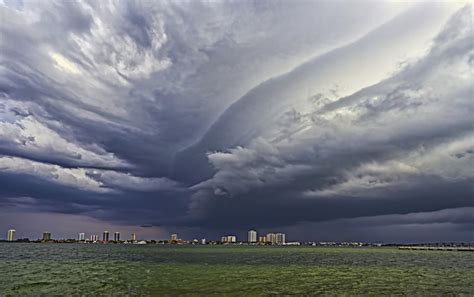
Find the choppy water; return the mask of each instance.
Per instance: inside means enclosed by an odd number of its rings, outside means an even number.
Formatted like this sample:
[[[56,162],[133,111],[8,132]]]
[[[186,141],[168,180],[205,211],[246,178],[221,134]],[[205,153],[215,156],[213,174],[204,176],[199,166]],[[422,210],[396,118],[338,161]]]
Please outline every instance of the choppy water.
[[[0,296],[102,295],[269,295],[273,294],[332,295],[428,295],[457,295],[474,296],[474,253],[465,252],[409,251],[380,248],[363,248],[266,247],[166,246],[155,245],[45,244],[0,243]]]

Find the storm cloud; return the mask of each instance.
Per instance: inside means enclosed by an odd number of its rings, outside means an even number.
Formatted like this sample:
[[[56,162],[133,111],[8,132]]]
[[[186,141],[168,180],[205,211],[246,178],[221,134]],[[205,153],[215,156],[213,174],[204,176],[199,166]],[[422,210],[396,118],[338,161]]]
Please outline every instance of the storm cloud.
[[[243,234],[248,228],[288,230],[290,239],[396,241],[430,240],[473,240],[474,176],[474,110],[472,6],[462,3],[320,2],[316,1],[160,2],[130,1],[1,1],[0,6],[0,212],[0,225],[4,230],[21,224],[26,236],[38,230],[26,227],[24,221],[57,218],[59,223],[70,218],[80,226],[100,230],[101,224],[129,230],[147,227],[145,233],[160,236],[175,230],[190,236],[218,237],[222,231]],[[407,227],[413,234],[405,238]]]

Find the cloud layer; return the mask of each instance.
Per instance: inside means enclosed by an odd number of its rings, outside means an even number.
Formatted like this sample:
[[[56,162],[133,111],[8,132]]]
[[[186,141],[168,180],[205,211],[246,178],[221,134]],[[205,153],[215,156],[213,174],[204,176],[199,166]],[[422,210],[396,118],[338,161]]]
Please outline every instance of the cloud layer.
[[[107,222],[127,226],[154,225],[162,230],[178,230],[193,236],[200,234],[217,237],[222,230],[241,232],[250,227],[265,230],[277,228],[291,231],[298,238],[339,240],[330,231],[345,233],[343,226],[351,221],[353,233],[367,240],[403,240],[403,230],[412,225],[414,232],[439,231],[425,240],[449,240],[454,233],[457,240],[473,240],[469,230],[474,202],[474,108],[472,75],[473,57],[472,6],[455,3],[425,3],[415,4],[359,2],[349,9],[346,3],[280,1],[193,3],[130,1],[51,1],[40,3],[6,0],[0,4],[0,197],[0,214],[12,211],[35,217],[56,213],[59,221],[77,215],[98,225]],[[314,225],[329,232],[311,232]],[[398,235],[384,237],[384,229]],[[451,213],[462,219],[452,220]]]

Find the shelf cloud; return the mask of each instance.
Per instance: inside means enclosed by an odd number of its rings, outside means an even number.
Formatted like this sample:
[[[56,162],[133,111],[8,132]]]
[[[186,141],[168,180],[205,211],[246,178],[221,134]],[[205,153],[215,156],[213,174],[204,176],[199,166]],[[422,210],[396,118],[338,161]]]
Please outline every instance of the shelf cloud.
[[[42,2],[0,1],[0,215],[14,212],[13,221],[0,220],[0,225],[16,225],[14,217],[35,220],[57,214],[57,221],[66,221],[70,217],[84,225],[116,224],[127,229],[143,226],[159,235],[169,230],[212,236],[219,230],[243,232],[249,228],[289,230],[297,239],[348,240],[357,238],[385,241],[403,240],[409,227],[412,233],[405,241],[423,235],[423,240],[473,240],[474,176],[474,110],[472,5],[460,3],[351,2],[263,1],[216,2],[82,1],[50,1]]]

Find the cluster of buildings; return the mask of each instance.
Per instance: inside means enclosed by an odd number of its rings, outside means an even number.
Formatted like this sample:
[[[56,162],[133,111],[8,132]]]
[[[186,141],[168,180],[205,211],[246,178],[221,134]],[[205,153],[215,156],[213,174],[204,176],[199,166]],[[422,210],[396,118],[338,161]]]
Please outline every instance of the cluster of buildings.
[[[122,242],[120,236],[120,232],[114,232],[113,241],[111,239],[109,235],[109,231],[104,231],[101,240],[97,234],[90,234],[90,238],[86,238],[85,233],[79,233],[77,240],[72,239],[66,241],[75,241],[87,243],[88,242],[93,243],[100,242],[104,243],[111,242]],[[52,237],[51,233],[47,231],[44,231],[40,240],[39,241],[45,242],[49,242],[56,241]],[[10,229],[7,233],[7,241],[16,241],[16,229]],[[137,242],[137,238],[135,233],[132,233],[129,242]],[[65,240],[61,240],[62,243]]]
[[[383,244],[381,243],[346,242],[287,242],[285,233],[270,233],[259,236],[256,230],[249,230],[247,234],[247,240],[238,241],[237,235],[230,235],[222,236],[220,241],[208,241],[204,238],[200,240],[194,239],[190,241],[180,239],[176,233],[171,234],[170,240],[142,240],[138,241],[135,233],[132,233],[129,240],[121,240],[121,236],[120,232],[114,232],[112,241],[109,231],[103,231],[101,239],[98,234],[92,234],[87,239],[85,233],[78,233],[77,239],[53,239],[51,233],[47,231],[43,232],[42,237],[32,242],[74,243],[110,243],[157,244],[212,245],[232,244],[245,245],[275,245],[279,246],[283,245],[287,246],[292,245],[317,246],[328,247],[371,247],[394,246],[398,246],[402,249],[417,249],[440,250],[465,250],[474,251],[473,243],[436,243],[414,244],[405,244],[400,247],[400,244],[394,243]],[[26,238],[16,239],[16,229],[10,229],[7,233],[7,241],[14,242],[31,242]]]
[[[249,230],[247,234],[247,240],[246,242],[250,244],[258,244],[279,245],[283,245],[287,244],[286,241],[286,235],[283,233],[269,233],[265,235],[261,236],[258,236],[257,231],[253,230]],[[234,235],[229,235],[221,237],[221,243],[237,243],[237,237]]]
[[[179,244],[199,244],[203,245],[210,244],[240,244],[263,245],[289,245],[295,243],[286,243],[286,235],[283,233],[269,233],[258,237],[257,231],[253,230],[249,230],[247,234],[247,240],[238,241],[238,240],[236,235],[228,235],[221,237],[220,241],[208,241],[204,238],[200,240],[195,239],[191,241],[181,240],[176,233],[171,234],[170,240],[150,241],[137,241],[137,237],[135,233],[131,234],[130,239],[122,241],[120,232],[113,232],[113,239],[109,231],[103,231],[101,238],[98,234],[91,234],[88,238],[84,232],[78,233],[77,239],[69,239],[57,240],[53,239],[51,233],[47,231],[43,232],[41,239],[38,239],[37,242],[69,242],[92,243],[142,243]],[[16,230],[10,229],[7,234],[7,241],[30,241],[27,239],[16,240]]]
[[[98,237],[100,236],[96,234],[92,234],[91,233],[90,238],[86,238],[85,233],[79,233],[78,240],[81,242],[90,242],[94,243],[97,242],[101,242],[106,243],[111,241],[114,242],[122,242],[120,232],[114,232],[113,236],[113,240],[111,239],[109,231],[104,231],[101,238]],[[137,241],[135,233],[132,233],[129,240],[124,240],[127,242],[132,242],[132,243]]]
[[[218,244],[239,244],[262,245],[294,245],[299,243],[294,242],[290,243],[286,242],[286,234],[282,233],[269,233],[262,236],[258,236],[257,231],[253,230],[249,230],[247,234],[247,240],[238,240],[237,235],[226,235],[221,237],[220,241],[208,241],[204,238],[200,240],[196,239],[189,241],[184,240],[180,239],[176,233],[171,234],[170,240],[161,241],[158,243],[167,244],[199,244],[204,245],[209,244],[213,245]]]

